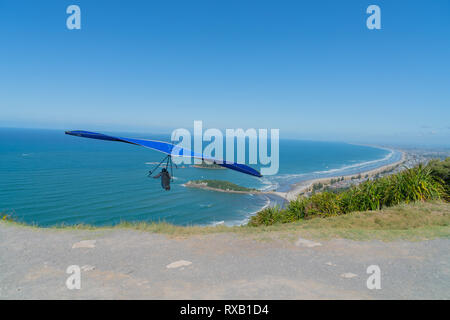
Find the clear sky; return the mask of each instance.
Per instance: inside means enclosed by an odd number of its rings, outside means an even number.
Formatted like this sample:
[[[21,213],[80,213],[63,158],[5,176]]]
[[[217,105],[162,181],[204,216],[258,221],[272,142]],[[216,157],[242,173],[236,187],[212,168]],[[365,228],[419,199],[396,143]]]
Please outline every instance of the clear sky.
[[[168,132],[179,127],[192,128],[193,120],[203,120],[205,127],[232,128],[279,128],[281,137],[368,142],[438,144],[450,144],[450,0],[418,1],[372,1],[346,0],[338,1],[192,0],[174,1],[94,1],[64,0],[44,1],[0,0],[0,126],[31,127],[120,131]],[[81,30],[68,30],[66,26],[66,7],[76,3],[81,9]],[[369,30],[366,26],[366,9],[371,3],[381,7],[381,30]]]

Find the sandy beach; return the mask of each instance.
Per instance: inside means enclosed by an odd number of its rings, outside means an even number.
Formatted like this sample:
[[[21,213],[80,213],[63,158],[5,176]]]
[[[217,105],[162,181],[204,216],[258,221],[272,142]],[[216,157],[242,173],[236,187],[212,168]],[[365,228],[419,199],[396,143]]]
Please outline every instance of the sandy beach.
[[[364,176],[372,177],[384,171],[392,169],[397,166],[405,162],[405,151],[398,151],[402,153],[402,157],[399,161],[389,164],[373,169],[352,174],[348,175],[341,175],[329,177],[306,180],[292,185],[291,189],[287,192],[273,191],[254,191],[256,190],[248,191],[224,190],[222,189],[209,187],[203,184],[198,184],[191,182],[191,181],[185,184],[186,187],[190,187],[207,190],[219,192],[233,193],[248,194],[269,194],[277,196],[289,201],[295,200],[298,196],[306,192],[310,191],[313,185],[319,183],[326,185],[331,183],[331,179],[342,178],[347,181],[357,177],[361,175]]]
[[[279,192],[273,191],[272,193],[284,198],[289,201],[295,200],[299,195],[303,194],[311,189],[314,184],[321,183],[325,185],[330,184],[332,179],[340,178],[344,177],[344,180],[350,180],[357,177],[361,175],[364,176],[372,177],[384,171],[392,169],[397,166],[405,162],[406,157],[405,152],[401,151],[402,155],[401,159],[399,161],[366,171],[359,172],[354,174],[346,175],[342,176],[342,175],[330,177],[313,179],[304,181],[294,184],[288,192]]]

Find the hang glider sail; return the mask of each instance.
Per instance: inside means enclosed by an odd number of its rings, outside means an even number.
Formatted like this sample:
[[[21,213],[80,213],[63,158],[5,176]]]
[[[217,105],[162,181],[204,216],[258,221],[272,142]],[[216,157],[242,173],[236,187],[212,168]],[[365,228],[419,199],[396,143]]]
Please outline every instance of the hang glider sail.
[[[122,142],[144,147],[148,148],[167,154],[168,156],[183,157],[190,157],[205,160],[226,168],[257,177],[262,177],[262,175],[256,170],[246,165],[205,156],[204,155],[193,151],[170,143],[154,140],[134,139],[132,138],[116,137],[94,132],[84,131],[66,131],[65,134],[81,137],[102,140]]]

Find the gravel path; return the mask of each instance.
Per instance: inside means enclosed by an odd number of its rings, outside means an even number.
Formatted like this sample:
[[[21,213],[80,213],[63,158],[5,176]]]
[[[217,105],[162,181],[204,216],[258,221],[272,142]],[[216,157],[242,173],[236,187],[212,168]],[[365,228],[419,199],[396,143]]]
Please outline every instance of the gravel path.
[[[36,229],[0,223],[0,299],[270,299],[450,299],[450,239],[441,239],[418,242],[395,241],[397,242],[335,240],[318,242],[301,239],[294,241],[279,239],[266,241],[256,240],[249,236],[230,234],[219,234],[175,239],[162,235],[123,229],[101,230],[70,230]],[[378,265],[381,270],[381,290],[369,290],[365,284],[369,275],[366,271],[369,265]],[[67,269],[71,265],[79,265],[81,272],[81,289],[70,290],[66,287]]]

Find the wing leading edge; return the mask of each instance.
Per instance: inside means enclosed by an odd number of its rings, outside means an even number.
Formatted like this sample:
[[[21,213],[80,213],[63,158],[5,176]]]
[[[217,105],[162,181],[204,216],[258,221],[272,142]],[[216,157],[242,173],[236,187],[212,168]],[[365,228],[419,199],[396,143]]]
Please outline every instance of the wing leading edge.
[[[132,138],[116,137],[94,132],[77,130],[75,131],[66,131],[65,134],[81,137],[101,140],[123,142],[152,149],[172,156],[191,157],[209,161],[226,168],[261,178],[263,176],[256,170],[246,165],[222,160],[209,157],[206,157],[202,154],[197,153],[191,150],[177,146],[173,144],[161,141],[154,140],[134,139]]]

